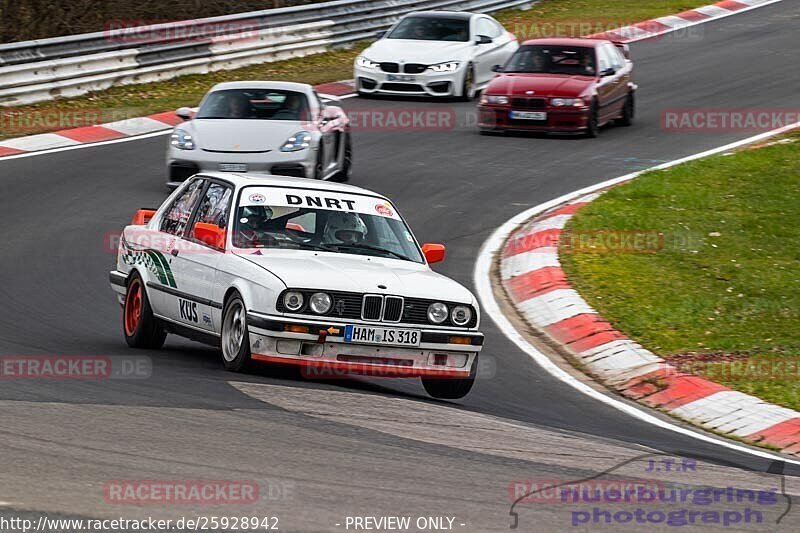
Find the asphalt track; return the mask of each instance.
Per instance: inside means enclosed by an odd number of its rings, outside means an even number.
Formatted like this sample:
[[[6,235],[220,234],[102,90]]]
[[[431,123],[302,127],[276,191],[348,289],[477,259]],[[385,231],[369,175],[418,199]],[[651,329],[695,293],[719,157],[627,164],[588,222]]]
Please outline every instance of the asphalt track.
[[[431,402],[416,381],[343,380],[321,384],[303,381],[290,372],[267,367],[245,376],[225,373],[215,351],[171,336],[162,352],[129,351],[121,336],[120,312],[106,281],[115,256],[104,245],[107,235],[120,229],[138,207],[159,205],[164,197],[164,136],[123,143],[0,162],[2,230],[0,272],[0,355],[86,354],[151,358],[153,369],[149,379],[105,380],[0,380],[0,514],[49,512],[81,516],[279,515],[283,530],[343,530],[346,515],[451,515],[462,531],[505,530],[510,526],[508,482],[523,479],[580,479],[652,450],[704,458],[702,473],[670,481],[725,486],[776,485],[778,477],[764,474],[771,462],[655,428],[594,402],[545,374],[483,317],[487,369],[468,398],[456,403]],[[457,126],[443,130],[356,130],[354,137],[356,165],[352,183],[384,193],[395,201],[421,241],[447,243],[449,256],[439,270],[469,286],[479,247],[492,231],[517,212],[593,183],[748,137],[753,132],[669,133],[660,128],[661,111],[679,108],[799,108],[797,32],[800,2],[790,0],[701,26],[688,38],[667,36],[633,45],[640,110],[634,128],[606,128],[599,139],[479,136],[474,129],[474,104],[350,99],[343,104],[349,111],[374,112],[431,109],[455,114]],[[263,497],[253,506],[112,506],[103,500],[103,484],[118,479],[223,479],[258,480]],[[558,506],[528,505],[520,511],[521,530],[560,530],[569,526],[569,512]],[[794,511],[779,526],[762,524],[767,529],[798,528],[800,513]],[[787,489],[800,495],[800,480],[788,477]],[[640,466],[626,466],[625,476],[644,476]],[[745,472],[710,462],[753,470]]]

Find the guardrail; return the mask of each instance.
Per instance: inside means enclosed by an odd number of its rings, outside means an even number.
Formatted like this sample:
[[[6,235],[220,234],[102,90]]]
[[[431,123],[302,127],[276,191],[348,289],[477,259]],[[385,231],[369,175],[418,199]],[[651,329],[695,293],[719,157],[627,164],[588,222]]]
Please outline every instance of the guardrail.
[[[157,81],[182,75],[224,70],[322,52],[331,48],[373,38],[376,31],[386,29],[405,13],[422,10],[451,10],[487,13],[509,8],[527,8],[538,0],[385,0],[371,1],[340,0],[330,2],[267,10],[167,24],[156,25],[5,44],[0,45],[0,106],[22,105],[63,97],[71,97],[117,85]]]

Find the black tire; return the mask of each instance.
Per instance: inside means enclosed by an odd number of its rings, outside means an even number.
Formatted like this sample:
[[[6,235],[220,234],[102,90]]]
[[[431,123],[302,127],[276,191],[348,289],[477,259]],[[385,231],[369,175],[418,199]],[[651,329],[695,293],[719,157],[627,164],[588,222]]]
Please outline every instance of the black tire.
[[[474,97],[473,91],[474,81],[474,68],[472,64],[469,64],[462,83],[462,90],[461,95],[459,98],[460,101],[471,101]]]
[[[344,151],[342,165],[343,168],[332,178],[332,181],[343,183],[349,181],[352,167],[352,142],[349,130],[343,133],[344,137]]]
[[[586,133],[586,136],[590,138],[598,138],[600,130],[599,125],[599,115],[598,106],[596,100],[593,100],[590,109],[590,116],[588,122]]]
[[[252,363],[248,329],[246,319],[246,309],[239,293],[233,293],[226,301],[223,309],[220,348],[225,369],[234,372],[242,372],[247,370]]]
[[[357,92],[358,97],[367,99],[374,98],[374,95],[371,93],[369,93],[359,90]]]
[[[323,169],[324,161],[322,144],[320,144],[317,153],[317,157],[315,163],[313,174],[313,179],[319,180],[323,180],[324,167]]]
[[[616,121],[618,125],[625,127],[632,126],[635,115],[635,98],[632,92],[627,95],[625,103],[623,107],[622,116]]]
[[[131,347],[145,349],[160,349],[165,342],[166,332],[160,323],[153,315],[144,283],[138,272],[134,272],[128,279],[126,295],[123,307],[123,331],[127,344]]]
[[[478,356],[476,355],[468,378],[443,379],[421,378],[422,384],[427,393],[432,397],[438,399],[460,399],[467,395],[473,387],[476,378],[478,366]]]

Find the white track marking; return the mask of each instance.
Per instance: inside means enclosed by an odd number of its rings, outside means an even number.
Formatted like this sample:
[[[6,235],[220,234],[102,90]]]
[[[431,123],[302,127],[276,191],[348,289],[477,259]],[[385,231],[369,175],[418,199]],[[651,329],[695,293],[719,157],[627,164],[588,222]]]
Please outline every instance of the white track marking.
[[[608,187],[631,180],[647,171],[667,169],[683,163],[726,152],[800,127],[800,122],[710,150],[662,164],[652,168],[605,181],[568,194],[526,210],[506,222],[485,241],[479,253],[474,273],[474,282],[483,310],[483,316],[490,316],[502,333],[552,376],[591,398],[607,405],[639,420],[676,433],[743,453],[771,460],[780,460],[800,467],[800,461],[766,451],[755,449],[677,425],[657,417],[640,408],[617,399],[582,382],[558,366],[520,334],[504,314],[494,296],[491,275],[495,256],[500,253],[507,238],[515,229],[536,215],[580,197],[597,192]]]

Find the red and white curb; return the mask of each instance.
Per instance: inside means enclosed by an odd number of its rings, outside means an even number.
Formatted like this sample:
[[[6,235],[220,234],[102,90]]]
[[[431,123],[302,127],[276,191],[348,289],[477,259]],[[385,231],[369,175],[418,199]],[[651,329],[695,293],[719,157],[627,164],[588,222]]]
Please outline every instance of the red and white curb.
[[[28,153],[117,140],[168,131],[183,120],[170,111],[147,116],[133,118],[97,125],[75,128],[11,139],[0,140],[0,158]],[[314,86],[318,93],[330,94],[336,96],[345,96],[353,93],[355,87],[352,82],[344,81],[323,84]]]
[[[786,453],[800,455],[800,412],[777,406],[697,376],[682,372],[617,330],[605,320],[571,287],[558,259],[558,241],[565,225],[576,211],[600,195],[593,192],[547,211],[524,224],[511,234],[501,251],[500,274],[502,285],[519,313],[532,326],[566,349],[592,374],[625,396],[716,432],[757,444],[777,448]]]
[[[628,43],[651,38],[680,30],[722,18],[777,2],[782,0],[724,0],[711,5],[701,7],[676,14],[657,18],[593,35],[590,37],[601,38]]]

